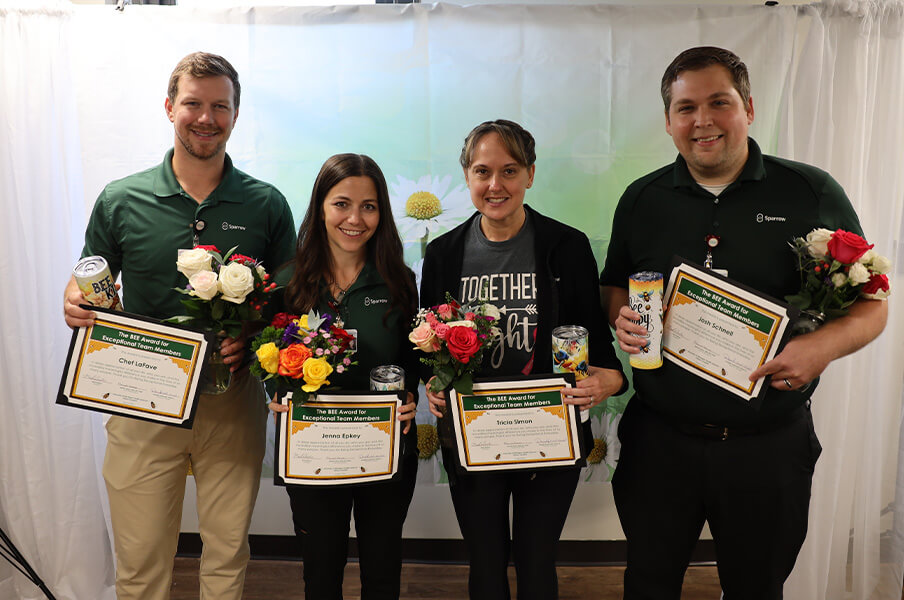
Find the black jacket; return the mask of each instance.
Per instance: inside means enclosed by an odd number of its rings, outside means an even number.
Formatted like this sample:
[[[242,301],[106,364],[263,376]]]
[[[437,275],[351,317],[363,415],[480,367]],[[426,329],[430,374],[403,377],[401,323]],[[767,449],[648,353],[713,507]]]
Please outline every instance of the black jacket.
[[[553,328],[562,325],[580,325],[588,329],[590,344],[590,365],[622,371],[622,366],[614,351],[612,336],[600,304],[597,268],[587,236],[576,229],[544,216],[525,205],[526,214],[534,229],[538,319],[532,374],[552,374],[551,335]],[[470,219],[428,244],[423,264],[420,300],[421,307],[430,307],[445,302],[445,292],[457,296],[462,267],[466,234],[479,213],[475,213]],[[623,384],[619,394],[627,388],[627,381],[623,374]]]

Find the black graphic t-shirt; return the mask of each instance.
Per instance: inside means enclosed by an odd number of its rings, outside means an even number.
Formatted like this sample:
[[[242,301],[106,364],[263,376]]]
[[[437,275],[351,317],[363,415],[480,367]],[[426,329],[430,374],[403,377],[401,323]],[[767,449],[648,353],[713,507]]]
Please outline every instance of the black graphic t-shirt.
[[[497,307],[501,314],[499,325],[502,332],[502,341],[484,361],[482,374],[488,376],[505,376],[525,373],[531,358],[534,347],[537,322],[536,283],[536,270],[534,250],[534,231],[528,218],[522,228],[512,239],[501,242],[489,241],[481,230],[479,218],[474,220],[466,238],[458,297],[465,303],[489,302]]]

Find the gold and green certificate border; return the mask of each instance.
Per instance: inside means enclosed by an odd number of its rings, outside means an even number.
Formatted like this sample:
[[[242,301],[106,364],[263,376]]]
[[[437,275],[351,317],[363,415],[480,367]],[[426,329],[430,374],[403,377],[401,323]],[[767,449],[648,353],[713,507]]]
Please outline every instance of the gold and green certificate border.
[[[310,397],[310,401],[297,403],[292,401],[293,392],[280,393],[280,403],[289,405],[289,412],[277,413],[274,483],[281,486],[300,485],[332,486],[368,483],[389,480],[399,475],[400,429],[397,415],[405,395],[404,391],[375,392],[335,391]],[[365,446],[366,436],[378,438],[382,443]]]
[[[573,373],[500,379],[482,379],[474,382],[472,394],[460,394],[453,389],[449,391],[451,417],[453,421],[460,465],[467,471],[515,470],[575,466],[583,465],[580,429],[580,418],[574,405],[564,404],[561,391],[574,385]]]
[[[717,273],[686,262],[680,262],[672,271],[666,292],[664,305],[663,350],[665,358],[694,374],[748,401],[759,397],[768,389],[766,377],[751,383],[748,374],[778,354],[794,312],[788,306]]]
[[[185,428],[192,428],[199,391],[199,379],[209,344],[203,332],[162,323],[157,320],[138,315],[95,307],[90,307],[97,315],[94,325],[74,329],[57,399],[59,404]]]

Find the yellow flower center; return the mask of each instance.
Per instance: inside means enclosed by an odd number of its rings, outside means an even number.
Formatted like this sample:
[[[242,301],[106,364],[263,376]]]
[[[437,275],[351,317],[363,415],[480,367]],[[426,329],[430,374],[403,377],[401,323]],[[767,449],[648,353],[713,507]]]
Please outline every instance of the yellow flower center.
[[[409,196],[405,208],[407,216],[420,220],[425,220],[433,218],[441,214],[442,210],[441,203],[437,196],[429,192],[423,191],[418,191]]]

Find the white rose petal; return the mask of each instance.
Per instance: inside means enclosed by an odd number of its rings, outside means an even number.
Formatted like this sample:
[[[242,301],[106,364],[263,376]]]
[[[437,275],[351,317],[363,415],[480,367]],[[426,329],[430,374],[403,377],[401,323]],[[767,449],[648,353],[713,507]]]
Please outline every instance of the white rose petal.
[[[217,274],[211,271],[200,271],[189,277],[189,285],[193,288],[190,292],[191,295],[199,297],[204,300],[211,300],[219,291]]]
[[[883,300],[889,297],[890,293],[890,289],[888,290],[883,290],[881,289],[872,294],[862,294],[862,297],[869,299],[879,300]]]
[[[846,274],[840,272],[836,272],[831,278],[832,282],[837,289],[843,286],[847,283],[848,278]]]
[[[258,264],[257,266],[256,264],[256,270],[260,278],[263,279],[264,277],[267,273],[265,269],[262,264]]]
[[[177,259],[177,270],[185,275],[189,279],[196,273],[203,271],[211,271],[211,264],[212,256],[205,250],[198,247],[193,249],[184,251],[180,253]]]
[[[859,258],[857,262],[862,263],[860,264],[868,265],[876,258],[877,254],[873,249],[869,249]]]
[[[879,274],[886,274],[890,272],[892,265],[890,260],[886,257],[880,255],[876,255],[873,259],[871,266],[872,271]]]
[[[848,273],[852,285],[860,285],[865,283],[870,280],[871,275],[868,269],[862,264],[858,263],[854,263],[851,267]]]
[[[808,246],[808,251],[811,256],[815,258],[824,258],[828,251],[827,244],[834,232],[824,228],[817,228],[807,234],[806,239]]]
[[[469,320],[459,320],[457,321],[448,322],[447,324],[451,329],[451,327],[460,326],[468,327],[477,330],[476,325],[473,321]]]
[[[499,309],[494,305],[490,304],[484,304],[480,307],[479,311],[482,316],[490,317],[494,319],[494,320],[498,320],[501,316]]]
[[[254,280],[251,269],[244,264],[233,262],[221,268],[219,276],[219,288],[223,295],[224,300],[237,304],[241,304],[253,289]]]

